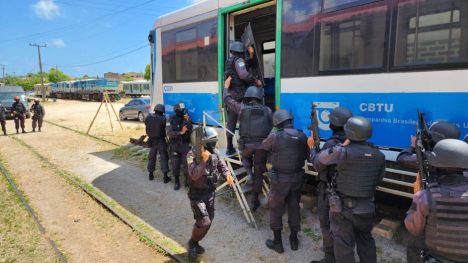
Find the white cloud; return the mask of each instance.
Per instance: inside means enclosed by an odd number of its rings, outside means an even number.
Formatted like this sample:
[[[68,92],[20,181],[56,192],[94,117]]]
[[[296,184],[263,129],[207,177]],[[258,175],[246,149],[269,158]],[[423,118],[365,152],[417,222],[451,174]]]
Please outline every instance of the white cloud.
[[[43,19],[50,20],[51,20],[60,15],[60,7],[53,1],[55,0],[39,0],[37,3],[31,6],[34,11],[38,17]]]
[[[55,38],[57,39],[53,39],[50,41],[50,45],[61,48],[66,46],[66,45],[63,39],[59,38]]]

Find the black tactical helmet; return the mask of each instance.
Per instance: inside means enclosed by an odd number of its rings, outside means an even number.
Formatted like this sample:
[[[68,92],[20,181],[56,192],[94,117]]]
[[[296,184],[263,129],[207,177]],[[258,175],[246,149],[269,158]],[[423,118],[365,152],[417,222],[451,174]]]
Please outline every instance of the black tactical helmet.
[[[285,121],[289,120],[293,120],[293,118],[291,114],[286,110],[282,109],[277,111],[273,114],[273,125],[276,127]]]
[[[444,121],[437,121],[432,124],[429,129],[431,136],[433,142],[436,143],[444,139],[459,139],[460,135],[460,130],[454,125],[448,122]]]
[[[352,141],[365,141],[371,137],[372,135],[372,126],[370,121],[364,117],[356,116],[357,117],[352,117],[348,119],[348,120],[344,126],[345,133],[347,138]]]
[[[160,104],[157,104],[154,109],[155,112],[165,113],[165,109],[164,105]]]
[[[254,98],[260,100],[263,98],[263,90],[262,88],[258,88],[255,86],[250,86],[246,91],[244,97],[245,98]]]
[[[456,139],[443,139],[436,144],[433,150],[429,156],[428,155],[429,162],[432,166],[442,168],[451,168],[468,169],[468,144],[463,141]]]
[[[336,127],[343,127],[346,123],[349,118],[353,116],[352,112],[347,108],[345,107],[337,107],[329,114],[330,124]]]
[[[182,110],[185,109],[185,104],[181,102],[180,102],[174,105],[174,111]]]
[[[37,98],[35,98],[34,101],[35,103],[39,103],[41,101]]]
[[[208,143],[207,142],[207,147],[212,148],[212,149],[215,148],[217,140],[218,134],[215,128],[211,127],[205,127],[203,133],[203,139],[206,140],[210,139],[213,140],[215,139],[216,141]]]
[[[239,41],[235,41],[230,44],[230,48],[229,50],[233,52],[236,52],[241,53],[245,52],[245,48],[243,43]]]

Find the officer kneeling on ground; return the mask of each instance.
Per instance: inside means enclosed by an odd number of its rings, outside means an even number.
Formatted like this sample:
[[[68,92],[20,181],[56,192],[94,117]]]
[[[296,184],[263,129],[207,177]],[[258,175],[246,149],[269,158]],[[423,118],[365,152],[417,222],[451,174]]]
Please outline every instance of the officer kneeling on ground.
[[[198,127],[193,131],[192,138],[193,149],[188,156],[188,162],[191,162],[189,166],[189,187],[188,196],[190,200],[192,210],[196,221],[193,227],[192,234],[189,243],[189,260],[196,260],[197,256],[205,251],[203,247],[198,244],[203,239],[209,230],[214,217],[215,192],[219,177],[224,177],[231,187],[233,184],[233,179],[225,162],[220,157],[217,149],[215,148],[218,134],[214,128],[210,127]],[[196,134],[202,132],[202,140],[206,141],[210,141],[203,146],[201,142],[196,140]],[[195,153],[199,148],[199,155]]]
[[[300,208],[299,204],[301,195],[301,190],[305,174],[303,168],[306,160],[309,154],[306,135],[301,131],[293,128],[293,118],[289,112],[285,110],[279,110],[273,114],[273,124],[275,128],[263,142],[263,147],[271,156],[272,169],[269,171],[270,181],[270,190],[268,204],[270,211],[270,226],[273,231],[274,239],[266,241],[266,246],[278,253],[284,253],[281,234],[283,226],[282,222],[282,218],[287,206],[288,210],[288,221],[291,232],[289,237],[291,249],[298,250],[299,241],[297,235],[300,230]]]
[[[267,153],[262,147],[262,142],[269,134],[272,128],[272,114],[271,109],[261,103],[263,96],[263,88],[258,88],[255,86],[250,86],[246,92],[242,103],[237,102],[232,96],[228,90],[230,84],[231,76],[225,81],[224,92],[224,101],[229,110],[233,112],[239,116],[239,133],[240,137],[239,142],[242,158],[242,163],[249,177],[253,179],[251,206],[252,211],[255,212],[260,205],[259,196],[262,190],[263,180],[263,174],[266,170]]]
[[[38,131],[41,132],[42,125],[44,116],[45,116],[45,112],[44,107],[40,104],[40,100],[38,99],[34,99],[34,103],[31,107],[31,109],[30,109],[33,114],[32,119],[32,132],[35,132],[36,128],[37,127],[38,127]]]
[[[315,261],[311,261],[311,263],[331,263],[335,262],[333,247],[333,236],[331,232],[329,214],[330,210],[329,203],[329,192],[332,190],[330,186],[335,183],[336,165],[331,165],[329,166],[322,166],[323,170],[316,170],[319,174],[318,195],[317,206],[319,219],[323,242],[323,250],[326,256],[321,260]],[[346,138],[344,130],[344,125],[352,115],[352,112],[348,109],[344,107],[337,107],[329,114],[330,124],[329,126],[332,131],[332,137],[325,142],[321,151],[328,151],[337,145],[344,142]]]
[[[154,109],[154,114],[149,114],[145,121],[146,128],[146,132],[149,137],[148,142],[148,147],[150,147],[150,151],[148,155],[148,163],[147,167],[149,174],[149,180],[154,180],[154,172],[156,168],[157,155],[159,152],[160,158],[160,168],[164,175],[164,183],[168,183],[171,179],[168,176],[169,167],[168,169],[168,158],[166,138],[166,119],[164,115],[165,111],[165,107],[161,104],[157,104]]]
[[[385,156],[375,147],[366,141],[372,136],[372,126],[368,119],[361,117],[350,117],[344,127],[347,139],[343,144],[339,144],[328,151],[316,153],[312,147],[311,156],[314,167],[318,170],[322,170],[327,166],[336,165],[336,188],[330,199],[330,222],[333,239],[335,262],[340,263],[355,263],[354,257],[355,245],[357,246],[357,252],[361,263],[377,263],[375,242],[371,233],[375,212],[374,195],[378,184],[383,178],[385,171]],[[309,145],[313,145],[313,138],[309,138]]]
[[[425,236],[425,241],[427,249],[424,253],[424,262],[468,262],[468,209],[468,178],[463,176],[463,171],[468,169],[468,144],[460,140],[452,139],[445,139],[438,142],[428,157],[430,165],[437,168],[434,173],[437,178],[437,182],[431,183],[429,188],[420,191],[415,194],[413,198],[413,202],[405,220],[405,225],[409,232],[416,236]]]

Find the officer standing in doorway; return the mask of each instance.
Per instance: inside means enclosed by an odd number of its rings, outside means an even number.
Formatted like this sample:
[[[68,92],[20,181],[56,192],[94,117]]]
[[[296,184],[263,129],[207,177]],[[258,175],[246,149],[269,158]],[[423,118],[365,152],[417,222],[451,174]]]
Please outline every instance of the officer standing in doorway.
[[[242,163],[249,177],[253,179],[253,184],[251,204],[251,209],[255,212],[260,205],[259,196],[262,190],[263,180],[263,174],[266,170],[267,153],[262,147],[262,142],[269,134],[272,128],[272,114],[271,109],[261,103],[263,96],[263,88],[258,88],[255,86],[250,86],[245,93],[242,103],[237,102],[232,96],[229,91],[230,82],[232,78],[229,76],[225,82],[224,91],[224,101],[230,112],[234,112],[239,118],[239,133],[240,137],[239,144],[242,156]]]
[[[15,127],[16,129],[16,133],[19,133],[19,128],[21,125],[22,133],[26,133],[25,128],[25,120],[26,108],[24,104],[20,101],[20,97],[19,96],[15,96],[14,98],[14,102],[12,106],[12,110],[14,117]]]
[[[323,241],[323,248],[325,255],[324,259],[316,261],[312,261],[311,263],[334,263],[335,261],[333,246],[333,238],[330,227],[329,210],[330,212],[329,201],[329,194],[331,184],[336,182],[334,182],[336,171],[336,165],[332,165],[328,166],[321,166],[322,170],[317,170],[320,181],[318,185],[318,201],[317,206],[319,218]],[[329,114],[330,124],[329,126],[332,131],[332,137],[326,141],[321,151],[327,151],[339,144],[343,144],[346,138],[344,129],[344,125],[352,115],[352,112],[348,109],[344,107],[337,107]],[[311,142],[309,142],[309,147],[312,147]]]
[[[0,103],[0,122],[3,133],[6,137],[7,134],[6,129],[6,110],[4,106]]]
[[[35,132],[36,127],[38,127],[38,131],[41,132],[42,125],[44,116],[45,116],[45,112],[44,108],[40,103],[39,99],[34,99],[34,103],[31,107],[31,109],[30,109],[33,114],[32,121],[32,131]]]
[[[148,157],[148,163],[147,167],[149,174],[149,180],[154,180],[154,172],[156,168],[157,155],[159,152],[160,158],[160,168],[164,175],[163,180],[165,184],[172,180],[168,176],[168,158],[166,138],[166,118],[164,115],[165,111],[165,107],[161,104],[157,104],[154,109],[154,114],[149,114],[145,121],[146,128],[146,132],[149,138],[148,141],[148,146],[150,147],[150,151]]]
[[[335,165],[337,173],[335,195],[330,200],[330,222],[333,239],[335,262],[340,263],[354,263],[355,244],[361,263],[373,263],[377,262],[375,242],[371,233],[375,212],[374,195],[378,184],[382,179],[385,173],[385,156],[375,147],[366,141],[372,136],[372,126],[368,119],[361,117],[350,117],[343,128],[347,139],[343,144],[339,144],[328,151],[322,151],[318,154],[312,147],[311,156],[314,167],[318,170],[323,170],[331,165]],[[313,144],[313,138],[308,139]]]
[[[435,121],[429,128],[429,135],[430,137],[429,148],[425,150],[425,155],[430,155],[432,149],[436,143],[444,139],[458,139],[460,136],[460,131],[458,127],[446,121]],[[411,136],[411,143],[410,147],[402,151],[397,157],[397,163],[403,167],[416,170],[419,168],[416,153],[416,136]],[[421,251],[425,249],[424,237],[409,235],[407,239],[407,262],[422,262]],[[418,192],[421,188],[419,175],[418,173],[414,186],[414,193]],[[437,168],[429,167],[429,170],[433,171]]]
[[[405,226],[412,235],[425,239],[426,248],[422,254],[424,262],[468,262],[468,221],[468,198],[466,198],[468,191],[468,178],[463,176],[463,171],[468,169],[468,144],[460,140],[454,139],[445,139],[438,142],[427,158],[431,166],[436,168],[432,173],[436,176],[437,182],[431,184],[429,188],[417,192],[413,197],[413,202],[409,210],[405,219]]]
[[[262,86],[261,81],[254,78],[254,76],[248,71],[249,64],[253,63],[254,48],[249,48],[249,55],[252,59],[247,63],[244,58],[245,48],[242,42],[237,41],[230,44],[230,50],[231,56],[226,60],[225,67],[225,78],[232,77],[232,79],[229,91],[233,99],[238,102],[242,101],[246,87],[253,85],[260,87]],[[234,112],[228,109],[227,113],[228,117],[226,128],[233,133],[235,133],[236,124],[239,116]],[[226,133],[227,139],[227,148],[226,155],[231,155],[235,153],[235,150],[233,144],[233,135],[228,132]]]
[[[190,137],[192,130],[192,125],[189,117],[186,111],[184,103],[178,103],[174,105],[175,115],[171,116],[169,122],[170,125],[167,128],[167,133],[169,137],[171,145],[171,166],[175,181],[174,190],[180,190],[180,178],[181,166],[183,172],[185,176],[185,186],[188,187],[188,175],[187,154],[190,150]]]
[[[270,226],[273,231],[274,239],[266,241],[266,246],[278,253],[284,253],[281,234],[283,226],[282,222],[282,218],[287,206],[288,216],[288,221],[291,232],[289,237],[291,249],[298,250],[299,241],[297,235],[300,230],[300,208],[299,204],[301,195],[301,190],[305,174],[303,168],[306,160],[309,154],[309,149],[307,145],[307,136],[301,131],[293,128],[293,118],[289,112],[285,110],[279,110],[273,114],[273,124],[275,128],[266,139],[262,143],[263,147],[271,156],[272,168],[269,172],[270,180],[270,194],[268,203],[270,211]]]
[[[189,160],[190,164],[189,171],[189,188],[188,195],[193,214],[196,221],[193,227],[191,237],[188,244],[189,248],[188,254],[190,260],[195,261],[199,254],[203,254],[205,250],[199,243],[205,236],[209,230],[214,219],[215,191],[219,178],[223,177],[232,188],[233,183],[233,179],[224,160],[220,158],[218,150],[215,148],[218,134],[214,128],[210,127],[196,127],[203,130],[202,140],[212,140],[204,146],[192,139],[193,147],[201,147],[201,154],[200,158],[194,158],[194,149],[189,154]]]

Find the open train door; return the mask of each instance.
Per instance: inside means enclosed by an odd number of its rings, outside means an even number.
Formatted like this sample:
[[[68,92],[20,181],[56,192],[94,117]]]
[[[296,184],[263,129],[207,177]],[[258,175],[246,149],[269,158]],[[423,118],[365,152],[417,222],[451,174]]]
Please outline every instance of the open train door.
[[[259,54],[252,30],[251,25],[250,21],[246,27],[245,26],[244,32],[242,35],[241,39],[244,44],[246,51],[249,47],[253,47],[255,53],[254,56],[253,60],[249,69],[251,74],[257,79],[262,80],[260,81],[264,84],[262,85],[265,86],[265,81],[263,75],[263,70],[262,63],[258,63],[260,62],[259,58]],[[248,55],[248,51],[246,55],[247,57]]]

